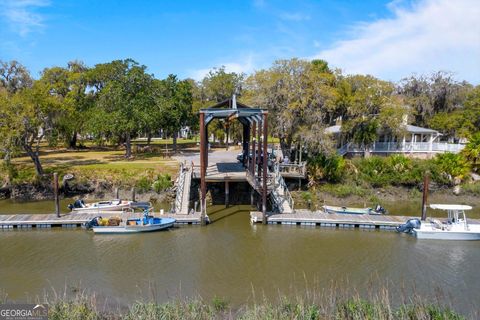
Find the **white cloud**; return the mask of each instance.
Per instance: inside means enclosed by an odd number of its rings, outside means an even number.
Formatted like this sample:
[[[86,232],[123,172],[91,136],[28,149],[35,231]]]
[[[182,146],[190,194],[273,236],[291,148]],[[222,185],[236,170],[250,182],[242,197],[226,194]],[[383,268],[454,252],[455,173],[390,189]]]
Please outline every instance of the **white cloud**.
[[[50,2],[46,0],[5,0],[0,3],[0,16],[4,17],[12,30],[21,36],[25,36],[31,32],[40,29],[44,27],[44,16],[36,11],[37,8],[42,7],[49,6]]]
[[[255,69],[255,65],[254,58],[252,54],[251,54],[243,58],[238,61],[220,62],[216,64],[210,68],[204,68],[192,70],[188,73],[188,77],[198,81],[203,79],[213,68],[218,68],[224,65],[226,72],[244,73],[249,74],[247,73],[252,73]]]
[[[349,39],[337,42],[332,48],[320,52],[313,58],[321,58],[327,60],[331,65],[341,68],[347,73],[368,73],[386,79],[397,81],[413,73],[428,73],[441,70],[454,72],[458,79],[464,79],[474,83],[480,84],[480,2],[476,0],[418,0],[409,9],[401,7],[401,2],[395,1],[389,4],[388,8],[392,11],[394,17],[353,26],[353,36]]]

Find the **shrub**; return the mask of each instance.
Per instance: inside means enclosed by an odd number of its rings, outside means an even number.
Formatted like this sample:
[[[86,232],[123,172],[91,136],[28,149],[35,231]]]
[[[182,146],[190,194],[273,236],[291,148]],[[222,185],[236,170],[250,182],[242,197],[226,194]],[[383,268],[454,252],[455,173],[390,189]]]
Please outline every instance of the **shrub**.
[[[448,153],[440,154],[436,155],[435,163],[437,164],[441,174],[447,177],[451,182],[455,178],[464,179],[465,175],[469,173],[470,167],[468,163],[464,157],[460,154],[455,154],[447,152]]]
[[[311,180],[317,181],[320,180],[325,180],[331,182],[339,182],[343,179],[345,172],[345,167],[346,163],[343,157],[335,154],[329,156],[321,154],[313,158],[309,159],[308,163],[309,167],[309,173]]]
[[[137,190],[141,193],[144,192],[148,192],[151,188],[152,183],[150,179],[147,177],[143,176],[136,182],[136,186]]]
[[[169,174],[165,174],[163,175],[158,175],[156,180],[153,182],[152,187],[155,192],[159,193],[166,190],[172,186],[171,176]]]

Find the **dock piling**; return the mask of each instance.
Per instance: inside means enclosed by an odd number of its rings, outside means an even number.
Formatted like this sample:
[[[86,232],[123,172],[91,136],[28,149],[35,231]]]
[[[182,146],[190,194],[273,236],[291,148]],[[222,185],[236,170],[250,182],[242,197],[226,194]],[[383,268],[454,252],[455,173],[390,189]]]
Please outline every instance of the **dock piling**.
[[[115,189],[115,199],[119,199],[119,189],[117,186]]]
[[[227,179],[225,182],[225,205],[228,209],[229,205],[229,182]]]
[[[134,203],[136,201],[135,197],[136,199],[136,194],[134,186],[131,190],[131,198]]]
[[[59,187],[58,180],[58,174],[56,171],[53,175],[53,182],[54,196],[55,208],[55,212],[57,217],[60,217],[60,211],[59,200],[58,191]]]
[[[424,176],[423,187],[422,207],[422,211],[421,220],[424,221],[426,220],[427,208],[428,197],[429,181],[429,174],[427,171]]]

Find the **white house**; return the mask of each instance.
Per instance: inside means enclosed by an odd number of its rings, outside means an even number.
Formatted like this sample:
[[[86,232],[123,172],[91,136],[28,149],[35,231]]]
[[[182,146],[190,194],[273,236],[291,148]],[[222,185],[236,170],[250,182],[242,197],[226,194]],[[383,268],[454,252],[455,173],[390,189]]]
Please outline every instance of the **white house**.
[[[397,137],[393,135],[379,132],[378,137],[369,150],[371,154],[377,154],[384,155],[397,153],[426,158],[430,157],[437,153],[450,152],[457,153],[461,151],[465,145],[445,142],[440,141],[441,133],[432,129],[419,127],[411,125],[404,125],[406,133],[401,137]],[[341,133],[341,125],[335,125],[330,127],[326,128],[326,132],[332,134],[337,143],[337,152],[342,155],[350,154],[363,153],[365,149],[351,142],[343,141]]]

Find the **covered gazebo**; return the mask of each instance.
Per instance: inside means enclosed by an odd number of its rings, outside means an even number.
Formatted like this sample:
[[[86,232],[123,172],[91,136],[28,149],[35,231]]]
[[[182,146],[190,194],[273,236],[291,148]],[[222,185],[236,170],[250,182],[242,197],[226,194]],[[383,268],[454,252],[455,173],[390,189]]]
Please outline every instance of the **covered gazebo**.
[[[266,162],[268,129],[267,119],[268,111],[263,109],[250,107],[236,101],[236,97],[234,94],[233,97],[212,106],[199,111],[200,119],[200,176],[201,182],[200,199],[202,223],[205,223],[206,211],[206,173],[208,165],[208,125],[214,119],[224,119],[227,123],[236,119],[243,125],[242,145],[243,161],[246,171],[247,181],[262,195],[262,204],[263,222],[266,223],[267,198],[267,160]],[[261,160],[263,154],[266,161]]]

